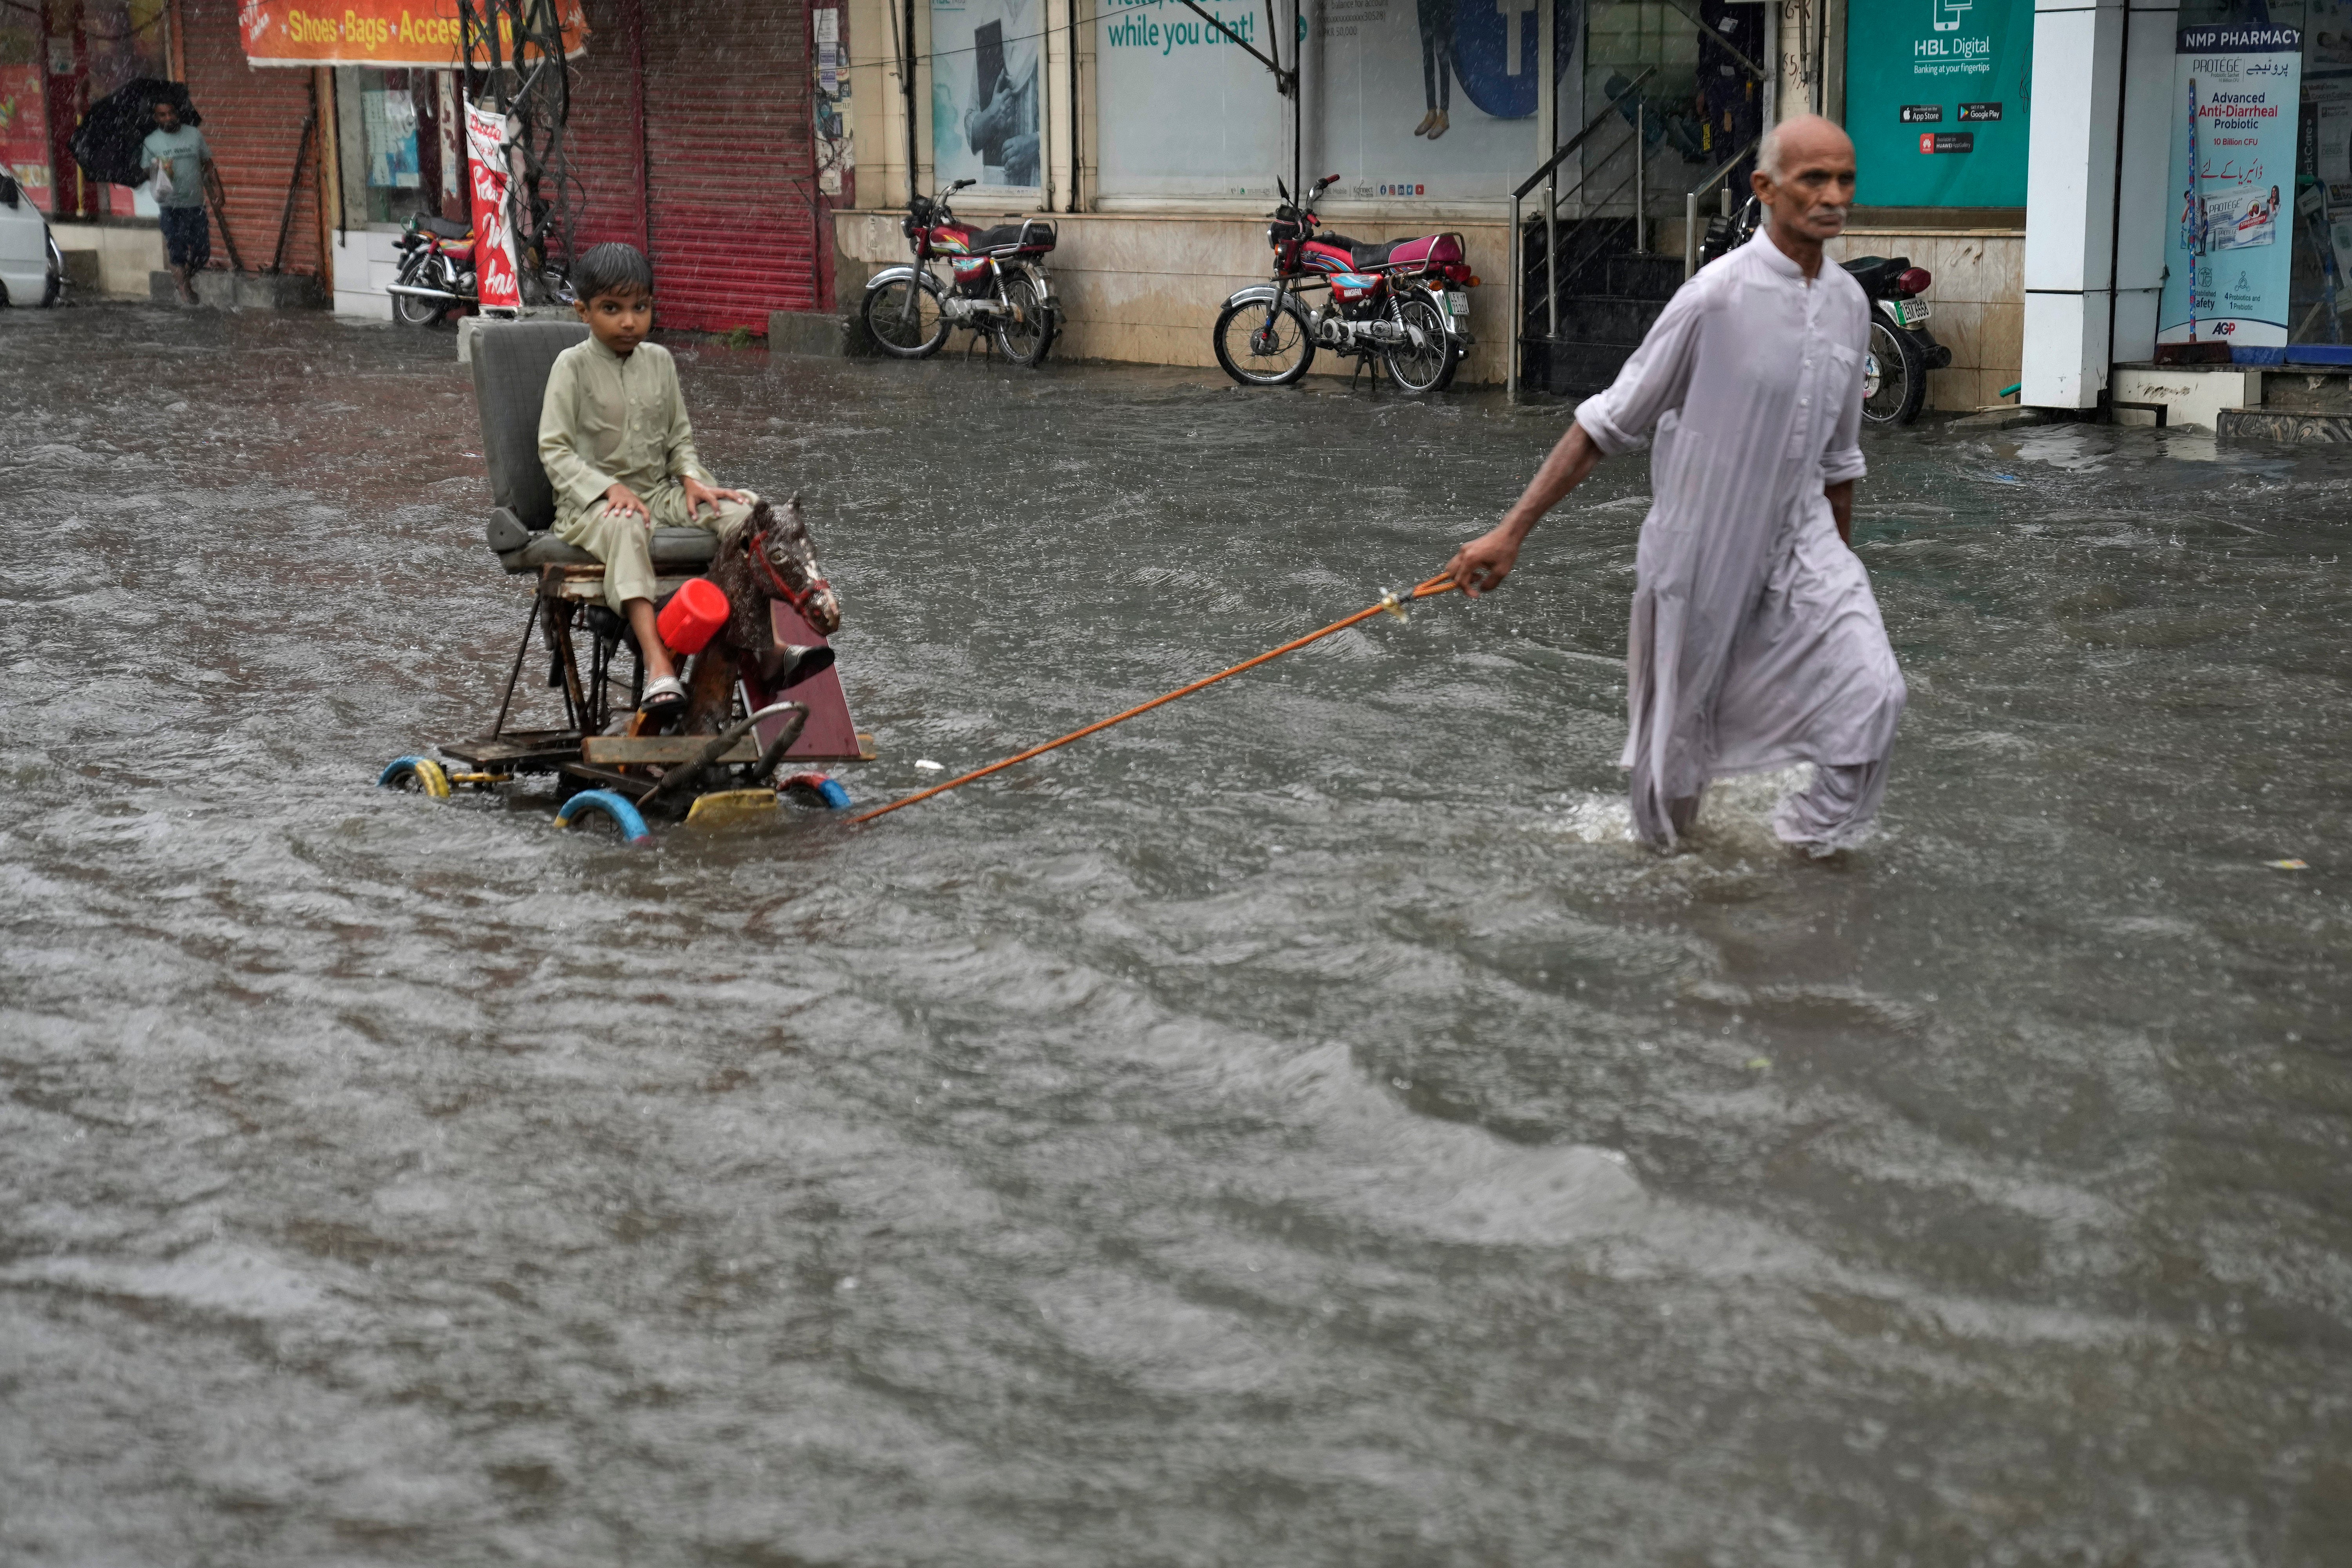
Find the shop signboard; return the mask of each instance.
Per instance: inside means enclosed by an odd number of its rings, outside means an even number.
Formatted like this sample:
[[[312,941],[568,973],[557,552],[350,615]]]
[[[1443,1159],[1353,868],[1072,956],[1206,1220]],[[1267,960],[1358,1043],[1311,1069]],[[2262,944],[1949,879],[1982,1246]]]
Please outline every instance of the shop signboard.
[[[958,179],[971,179],[982,185],[1038,190],[1041,180],[1039,46],[1042,31],[1041,0],[930,0],[933,148],[937,184],[942,189]]]
[[[1858,163],[1857,203],[1889,206],[2022,207],[2025,203],[2034,0],[1881,0],[1848,7],[1846,126],[1855,143]]]
[[[309,68],[322,65],[368,66],[382,68],[450,68],[460,63],[463,52],[457,0],[315,0],[305,5],[287,0],[239,0],[239,27],[249,65]],[[580,0],[560,0],[559,21],[568,56],[583,52],[588,32]],[[501,16],[502,58],[512,58],[511,31]]]
[[[519,309],[520,304],[517,255],[509,216],[509,196],[510,172],[507,138],[508,116],[503,110],[478,105],[468,99],[464,107],[479,305],[486,309]]]
[[[2295,27],[2200,26],[2178,30],[2168,185],[2174,215],[2167,228],[2166,268],[2159,306],[2159,342],[2215,342],[2249,349],[2282,347],[2288,340],[2293,213],[2286,205],[2295,192],[2302,37]]]
[[[44,213],[52,210],[49,140],[41,69],[37,64],[0,66],[0,163],[15,176],[28,198]]]
[[[1282,39],[1278,54],[1287,66],[1303,40],[1308,78],[1306,174],[1340,174],[1337,199],[1496,204],[1540,159],[1533,121],[1540,101],[1539,0],[1312,0],[1302,17],[1288,5],[1277,9],[1298,37]],[[1104,0],[1097,37],[1100,163],[1107,195],[1270,198],[1276,173],[1289,170],[1289,106],[1262,61],[1176,0]],[[1266,12],[1239,0],[1201,0],[1248,47],[1268,53]],[[1566,68],[1583,14],[1579,0],[1549,0],[1554,5],[1555,69]]]

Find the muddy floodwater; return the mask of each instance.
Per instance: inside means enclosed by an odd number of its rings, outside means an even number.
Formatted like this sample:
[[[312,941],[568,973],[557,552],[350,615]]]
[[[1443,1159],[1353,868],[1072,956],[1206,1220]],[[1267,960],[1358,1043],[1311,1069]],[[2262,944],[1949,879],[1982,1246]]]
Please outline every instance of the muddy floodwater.
[[[822,812],[664,832],[651,849],[552,828],[545,795],[435,802],[372,787],[387,759],[486,728],[526,602],[479,542],[487,500],[470,388],[446,333],[124,307],[0,316],[0,1561],[12,1564],[1489,1565],[2332,1564],[2352,1561],[2351,456],[2105,426],[1873,437],[1855,531],[1912,689],[1879,839],[1832,864],[1797,864],[1769,837],[1770,778],[1717,790],[1694,848],[1664,858],[1624,841],[1622,652],[1646,468],[1617,459],[1541,532],[1501,595],[1385,618],[1045,760],[860,829]],[[776,494],[799,485],[845,615],[840,668],[880,760],[842,773],[867,805],[1056,734],[1317,626],[1429,574],[1508,501],[1568,416],[1475,393],[1418,405],[1360,386],[1244,394],[1208,372],[799,361],[678,343],[703,452],[723,478]]]

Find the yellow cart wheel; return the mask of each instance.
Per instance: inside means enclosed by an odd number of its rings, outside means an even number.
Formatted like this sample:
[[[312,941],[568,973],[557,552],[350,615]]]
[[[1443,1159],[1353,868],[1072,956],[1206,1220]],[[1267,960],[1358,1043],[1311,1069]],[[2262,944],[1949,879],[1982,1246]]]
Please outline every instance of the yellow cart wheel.
[[[435,799],[449,799],[452,790],[447,773],[440,763],[431,758],[411,755],[395,759],[384,768],[379,778],[378,786],[412,793],[420,793]]]

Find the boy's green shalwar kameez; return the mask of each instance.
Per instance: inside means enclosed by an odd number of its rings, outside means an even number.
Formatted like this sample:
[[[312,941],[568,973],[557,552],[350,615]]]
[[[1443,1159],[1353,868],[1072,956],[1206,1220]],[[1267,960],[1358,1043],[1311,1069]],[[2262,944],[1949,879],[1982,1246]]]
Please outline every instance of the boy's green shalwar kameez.
[[[699,462],[673,357],[660,345],[644,342],[625,358],[592,337],[558,355],[547,382],[539,434],[539,454],[555,495],[557,536],[605,562],[605,602],[617,612],[629,598],[655,598],[655,574],[650,559],[650,529],[635,516],[614,515],[604,497],[614,482],[625,484],[645,502],[656,527],[693,527],[725,535],[749,516],[749,503],[722,500],[691,514],[681,484],[688,478],[716,484]]]

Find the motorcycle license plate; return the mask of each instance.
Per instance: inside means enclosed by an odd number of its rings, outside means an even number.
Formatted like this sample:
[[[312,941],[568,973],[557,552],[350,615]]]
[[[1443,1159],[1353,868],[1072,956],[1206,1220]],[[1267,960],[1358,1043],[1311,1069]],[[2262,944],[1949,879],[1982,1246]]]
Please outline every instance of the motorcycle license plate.
[[[1925,300],[1907,300],[1890,302],[1897,324],[1907,329],[1919,326],[1930,319],[1931,311]]]
[[[1470,301],[1466,294],[1450,293],[1445,296],[1446,309],[1456,318],[1466,317],[1470,312]]]

